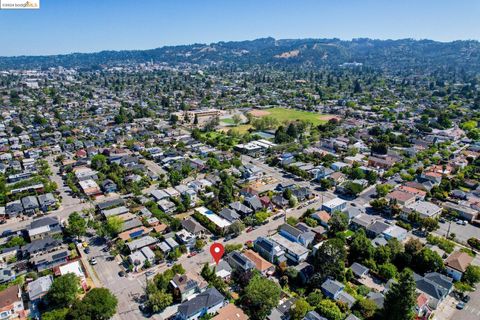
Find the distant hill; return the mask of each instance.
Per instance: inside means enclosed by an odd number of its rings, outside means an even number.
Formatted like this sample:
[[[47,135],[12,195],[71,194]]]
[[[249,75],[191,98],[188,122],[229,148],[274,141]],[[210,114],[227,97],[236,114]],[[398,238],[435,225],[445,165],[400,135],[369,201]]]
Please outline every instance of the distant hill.
[[[348,62],[358,62],[367,67],[377,68],[392,72],[458,71],[480,73],[480,41],[457,41],[445,43],[428,40],[414,40],[410,39],[390,40],[355,39],[351,41],[345,41],[337,39],[306,39],[276,40],[272,38],[264,38],[250,41],[228,42],[221,42],[209,44],[198,44],[175,46],[168,46],[148,50],[104,51],[96,53],[76,53],[64,55],[36,56],[0,57],[0,69],[21,68],[43,68],[57,66],[71,67],[94,68],[103,65],[112,65],[133,62],[163,62],[171,64],[184,63],[208,64],[215,63],[234,63],[240,65],[257,65],[290,66],[310,68],[316,68],[324,66],[336,66]]]

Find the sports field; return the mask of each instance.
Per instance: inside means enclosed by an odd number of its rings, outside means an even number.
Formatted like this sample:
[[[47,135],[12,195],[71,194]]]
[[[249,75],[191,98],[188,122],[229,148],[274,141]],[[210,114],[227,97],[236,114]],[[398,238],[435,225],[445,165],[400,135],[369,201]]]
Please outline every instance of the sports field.
[[[294,109],[278,108],[269,108],[271,109],[257,110],[253,110],[249,112],[255,117],[259,117],[270,116],[277,119],[280,122],[300,120],[311,122],[313,125],[317,125],[325,123],[332,118],[336,116],[328,115],[323,115],[318,113],[298,110]]]

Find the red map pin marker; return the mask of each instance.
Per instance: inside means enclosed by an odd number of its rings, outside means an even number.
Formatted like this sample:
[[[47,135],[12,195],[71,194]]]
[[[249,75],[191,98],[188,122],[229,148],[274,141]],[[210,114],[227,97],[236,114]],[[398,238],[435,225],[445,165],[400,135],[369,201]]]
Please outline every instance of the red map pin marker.
[[[221,259],[223,255],[225,250],[223,245],[219,243],[213,243],[210,247],[210,252],[217,265]]]

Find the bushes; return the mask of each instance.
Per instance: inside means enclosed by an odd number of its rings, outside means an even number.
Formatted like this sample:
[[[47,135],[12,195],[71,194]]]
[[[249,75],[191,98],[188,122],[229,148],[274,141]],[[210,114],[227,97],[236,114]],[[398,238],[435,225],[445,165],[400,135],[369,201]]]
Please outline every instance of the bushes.
[[[443,238],[434,236],[430,234],[427,237],[427,242],[430,244],[436,245],[447,253],[449,253],[453,252],[455,246],[454,242],[451,241]]]
[[[480,250],[480,239],[474,238],[472,237],[467,240],[467,242],[470,246],[476,250]]]

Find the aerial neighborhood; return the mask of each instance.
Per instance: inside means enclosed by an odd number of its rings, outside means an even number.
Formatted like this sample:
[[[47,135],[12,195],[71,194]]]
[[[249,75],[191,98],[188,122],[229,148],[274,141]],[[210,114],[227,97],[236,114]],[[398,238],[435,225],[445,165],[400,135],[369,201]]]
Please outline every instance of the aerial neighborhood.
[[[480,84],[478,74],[450,70],[440,74],[424,65],[424,72],[404,73],[393,59],[385,62],[390,71],[377,70],[359,63],[339,63],[329,68],[270,67],[262,64],[195,63],[178,58],[180,62],[104,63],[89,67],[64,66],[0,68],[0,319],[200,319],[230,320],[257,319],[279,320],[458,319],[465,312],[480,312],[478,286],[480,279]],[[210,245],[220,242],[226,250],[217,264],[210,254]],[[294,54],[286,51],[274,57],[280,61]],[[214,51],[207,45],[202,52]]]

